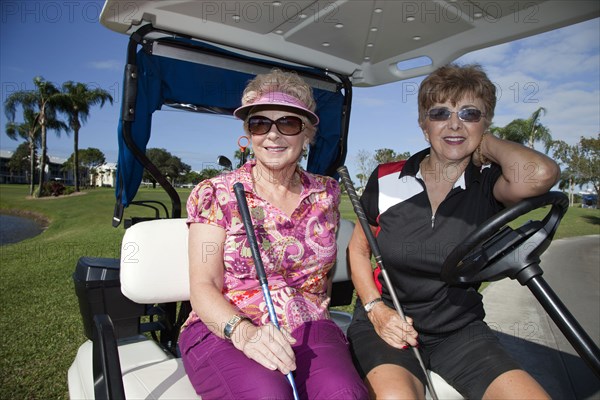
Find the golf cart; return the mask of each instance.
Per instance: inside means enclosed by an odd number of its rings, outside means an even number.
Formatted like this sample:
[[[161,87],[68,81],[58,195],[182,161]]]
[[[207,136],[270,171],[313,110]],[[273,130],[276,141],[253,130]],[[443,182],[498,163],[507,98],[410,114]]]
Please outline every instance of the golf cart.
[[[107,28],[129,35],[118,138],[119,150],[114,227],[125,226],[120,259],[81,257],[73,275],[87,341],[81,346],[68,374],[70,398],[155,398],[198,399],[183,369],[177,346],[178,332],[190,309],[187,264],[187,227],[181,213],[182,198],[144,153],[150,140],[153,113],[163,107],[188,110],[199,113],[230,116],[239,103],[244,86],[252,77],[276,67],[297,72],[313,87],[320,123],[318,136],[310,148],[306,170],[335,177],[346,156],[353,87],[375,86],[423,75],[467,52],[598,17],[600,8],[596,1],[449,1],[313,0],[256,2],[244,1],[106,1],[100,19]],[[567,206],[562,195],[554,193],[515,206],[479,228],[469,250],[450,254],[442,273],[448,282],[471,282],[509,277],[534,290],[591,368],[600,374],[600,358],[598,349],[540,277],[539,256],[547,248]],[[343,220],[338,235],[338,258],[333,278],[332,306],[351,304],[353,288],[348,276],[345,250],[354,224]],[[135,199],[146,169],[169,195],[170,205]],[[517,216],[550,204],[547,216],[515,230],[505,226]],[[433,373],[432,384],[439,398],[461,398],[457,392]],[[332,310],[332,318],[344,329],[349,325],[350,314]],[[134,214],[139,206],[155,211],[153,218]]]

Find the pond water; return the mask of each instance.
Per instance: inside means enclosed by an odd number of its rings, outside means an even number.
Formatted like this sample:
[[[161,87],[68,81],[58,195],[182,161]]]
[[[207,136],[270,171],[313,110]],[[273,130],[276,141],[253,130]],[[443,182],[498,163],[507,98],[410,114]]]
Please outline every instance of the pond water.
[[[37,222],[32,219],[10,215],[0,214],[0,246],[7,244],[20,242],[21,241],[35,236],[43,232],[43,227]]]

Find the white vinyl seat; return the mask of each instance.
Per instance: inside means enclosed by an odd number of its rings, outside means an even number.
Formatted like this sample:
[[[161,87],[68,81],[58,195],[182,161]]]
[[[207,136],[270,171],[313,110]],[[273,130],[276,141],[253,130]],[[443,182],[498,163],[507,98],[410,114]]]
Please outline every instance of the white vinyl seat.
[[[166,219],[141,222],[127,229],[122,240],[120,268],[121,290],[126,297],[139,304],[153,304],[185,301],[189,300],[189,288],[187,243],[188,229],[184,219]],[[133,338],[125,343],[120,342],[118,348],[125,395],[127,399],[199,399],[185,372],[181,359],[174,357],[163,350],[157,342],[140,335],[137,339]],[[92,374],[92,342],[88,341],[80,347],[75,361],[69,370],[69,394],[71,399],[94,399],[94,388]]]
[[[142,304],[164,303],[189,300],[188,249],[188,228],[184,219],[164,219],[141,222],[130,227],[126,232],[122,241],[120,282],[123,294],[133,301]],[[338,256],[333,275],[333,283],[349,282],[350,278],[346,256],[346,249],[354,228],[354,223],[347,220],[341,220],[337,238]]]
[[[175,358],[169,355],[160,348],[155,341],[148,339],[144,335],[126,342],[121,342],[118,347],[121,368],[126,399],[167,399],[196,400],[200,398],[195,392],[185,372],[181,359]],[[93,343],[89,339],[79,348],[74,362],[68,371],[69,395],[70,399],[94,399],[94,387],[92,375],[93,362],[92,358]]]

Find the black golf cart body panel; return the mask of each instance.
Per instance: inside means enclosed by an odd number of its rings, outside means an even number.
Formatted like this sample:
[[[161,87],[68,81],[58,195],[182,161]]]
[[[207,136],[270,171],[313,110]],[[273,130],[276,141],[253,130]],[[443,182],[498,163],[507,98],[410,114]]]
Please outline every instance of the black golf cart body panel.
[[[125,63],[123,98],[118,134],[119,152],[114,226],[120,225],[129,206],[137,203],[159,209],[154,205],[135,200],[145,168],[169,195],[172,208],[164,213],[174,220],[163,233],[181,232],[181,200],[177,192],[145,155],[151,136],[152,114],[164,106],[212,114],[229,115],[239,106],[242,90],[249,79],[274,67],[296,71],[314,87],[320,121],[318,138],[310,148],[307,171],[333,176],[345,160],[353,87],[375,86],[426,74],[468,52],[576,23],[600,16],[600,4],[596,1],[543,0],[537,1],[356,0],[318,1],[198,1],[182,0],[126,2],[108,0],[99,19],[109,29],[131,36]],[[165,398],[172,387],[176,396],[181,385],[190,392],[176,349],[178,329],[189,308],[186,296],[179,294],[170,300],[134,301],[120,293],[119,268],[136,257],[135,248],[143,239],[123,240],[121,260],[81,258],[74,276],[88,338],[69,371],[71,397],[105,397],[124,397],[121,376],[137,382],[153,367],[164,366],[163,377],[150,375],[160,389],[151,394],[156,398]],[[352,285],[344,271],[334,286],[332,303],[349,304],[352,299]],[[129,237],[146,226],[158,233],[157,225],[136,224],[145,219],[131,216],[125,226],[138,226]],[[336,268],[346,271],[345,258],[341,258]],[[127,356],[144,352],[143,361]],[[71,391],[77,385],[87,388],[82,391]],[[346,237],[337,241],[342,246],[348,241]],[[153,340],[140,334],[152,332]],[[346,235],[351,227],[345,226],[342,233]],[[143,315],[149,322],[139,322]],[[173,255],[174,248],[164,249]]]

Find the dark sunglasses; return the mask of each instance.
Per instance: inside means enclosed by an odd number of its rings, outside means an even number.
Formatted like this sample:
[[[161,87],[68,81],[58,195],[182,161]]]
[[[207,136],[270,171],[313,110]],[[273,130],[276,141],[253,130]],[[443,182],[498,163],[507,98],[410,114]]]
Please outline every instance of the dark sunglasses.
[[[429,110],[426,115],[432,121],[445,121],[450,118],[452,113],[457,113],[458,118],[462,121],[467,122],[479,122],[482,116],[484,116],[480,110],[475,108],[468,108],[462,109],[458,111],[450,111],[449,109],[441,107],[442,108],[434,108]]]
[[[281,135],[290,136],[298,135],[305,127],[305,125],[301,118],[294,116],[286,116],[279,118],[275,121],[272,120],[264,116],[251,116],[247,121],[248,131],[254,135],[263,135],[269,133],[274,123]]]

